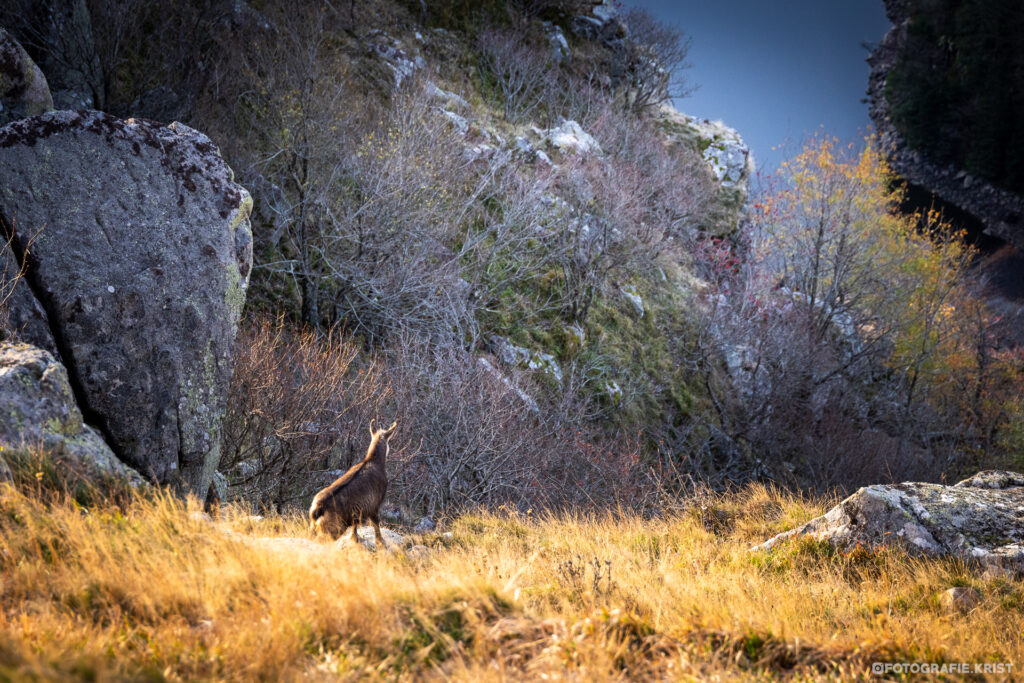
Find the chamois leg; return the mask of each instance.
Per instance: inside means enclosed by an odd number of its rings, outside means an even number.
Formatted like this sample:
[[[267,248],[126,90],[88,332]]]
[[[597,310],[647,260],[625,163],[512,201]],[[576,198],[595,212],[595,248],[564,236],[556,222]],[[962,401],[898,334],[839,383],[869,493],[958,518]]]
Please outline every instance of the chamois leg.
[[[374,530],[376,542],[379,548],[386,550],[388,549],[381,532],[379,525],[379,520],[377,515],[371,516],[371,522]]]

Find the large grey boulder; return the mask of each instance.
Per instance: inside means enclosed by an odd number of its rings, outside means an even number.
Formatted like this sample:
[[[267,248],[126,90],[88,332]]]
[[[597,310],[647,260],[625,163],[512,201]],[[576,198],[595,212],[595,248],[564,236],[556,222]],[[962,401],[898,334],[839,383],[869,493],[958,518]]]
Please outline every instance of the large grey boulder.
[[[45,76],[23,48],[6,30],[0,27],[0,126],[23,117],[41,114],[53,109],[53,102]]]
[[[843,547],[861,546],[870,547],[899,544],[915,554],[937,556],[956,556],[980,561],[985,567],[1019,573],[1024,571],[1024,475],[1001,471],[984,471],[953,486],[919,483],[868,486],[860,489],[823,516],[774,537],[754,549],[765,550],[796,536],[810,536]]]
[[[15,122],[0,130],[0,219],[14,234],[14,248],[20,258],[33,235],[25,281],[42,308],[86,421],[98,427],[119,459],[144,474],[205,497],[220,456],[220,429],[232,367],[232,347],[245,296],[252,259],[249,194],[234,182],[233,174],[208,137],[180,124],[163,125],[143,120],[121,120],[101,112],[55,112]]]
[[[46,351],[26,344],[0,343],[0,448],[0,457],[16,450],[43,447],[58,464],[68,465],[87,477],[112,476],[120,477],[137,486],[143,483],[142,476],[119,461],[98,432],[84,423],[70,386],[65,368]],[[0,480],[4,479],[5,473],[0,471]],[[7,464],[0,464],[0,470],[5,469]]]

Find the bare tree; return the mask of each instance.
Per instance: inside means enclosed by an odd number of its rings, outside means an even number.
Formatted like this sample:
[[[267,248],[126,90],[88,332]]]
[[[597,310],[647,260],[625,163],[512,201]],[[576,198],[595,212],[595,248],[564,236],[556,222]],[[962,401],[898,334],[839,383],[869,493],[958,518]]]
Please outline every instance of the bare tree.
[[[558,231],[562,242],[559,252],[566,289],[565,306],[572,320],[583,321],[595,296],[606,288],[623,285],[636,275],[655,277],[662,257],[674,254],[679,257],[697,221],[712,201],[713,189],[700,159],[686,149],[668,149],[651,123],[607,106],[594,122],[593,130],[604,151],[603,158],[584,158],[564,162],[558,186],[569,207],[560,217],[564,226]]]
[[[686,61],[691,41],[678,29],[658,20],[642,8],[632,8],[624,15],[624,21],[628,28],[628,35],[620,51],[621,68],[625,89],[625,103],[627,108],[635,112],[643,111],[675,98],[686,97],[694,91],[684,78],[682,71],[692,66]]]
[[[550,66],[547,52],[527,42],[522,33],[489,29],[481,33],[478,39],[480,54],[480,74],[485,91],[490,90],[494,100],[503,106],[505,118],[510,121],[524,120],[543,102],[545,81]]]
[[[258,319],[244,324],[236,345],[235,367],[224,425],[224,445],[221,467],[230,477],[235,495],[255,505],[279,509],[288,505],[305,504],[314,492],[337,477],[339,471],[353,464],[365,446],[365,425],[390,400],[391,390],[379,361],[361,356],[358,344],[337,334],[323,339],[316,334],[288,329],[280,319]]]

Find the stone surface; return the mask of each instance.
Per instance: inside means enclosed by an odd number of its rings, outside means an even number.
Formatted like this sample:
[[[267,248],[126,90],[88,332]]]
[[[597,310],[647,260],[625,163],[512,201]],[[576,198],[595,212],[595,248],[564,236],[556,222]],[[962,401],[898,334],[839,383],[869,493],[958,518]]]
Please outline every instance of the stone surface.
[[[643,299],[635,285],[623,285],[620,290],[632,306],[637,316],[642,318],[645,313],[645,309]]]
[[[696,136],[702,149],[702,155],[723,187],[736,187],[741,185],[745,187],[754,170],[754,162],[751,152],[738,132],[719,121],[701,119],[676,112],[669,107],[665,107],[661,115],[667,119],[675,117],[691,129]]]
[[[469,123],[467,119],[455,113],[442,108],[438,111],[449,120],[459,134],[464,136],[469,132]]]
[[[563,374],[556,358],[552,354],[535,351],[512,344],[509,340],[499,336],[492,336],[490,342],[496,356],[506,365],[530,370],[541,371],[550,375],[558,381],[562,382]]]
[[[407,541],[406,537],[398,532],[385,527],[381,527],[381,533],[389,550],[403,547]],[[376,541],[374,534],[373,527],[369,525],[359,526],[357,531],[359,543],[368,548],[372,549],[376,549]],[[336,541],[336,545],[340,547],[348,545],[352,545],[351,531],[347,531],[344,535]]]
[[[702,226],[703,231],[719,235],[733,232],[743,218],[749,194],[750,181],[755,176],[756,164],[752,153],[738,132],[721,122],[697,118],[678,111],[669,103],[664,103],[657,112],[656,119],[670,145],[684,145],[699,152],[717,183],[720,202],[724,212],[721,217],[707,216],[708,223]]]
[[[586,39],[598,41],[612,48],[619,46],[627,34],[627,28],[619,19],[617,5],[610,0],[603,0],[591,3],[590,12],[586,14],[581,14],[573,17],[570,23],[570,28],[573,33]]]
[[[981,599],[980,593],[973,588],[960,586],[951,588],[943,592],[939,597],[939,604],[947,611],[964,613],[968,612],[980,603]]]
[[[21,256],[28,238],[34,234],[25,280],[43,310],[86,421],[99,428],[118,458],[157,481],[176,484],[204,498],[219,459],[220,424],[232,368],[232,349],[252,262],[252,241],[248,218],[252,201],[207,137],[178,123],[164,126],[148,121],[119,119],[97,112],[54,112],[16,122],[0,130],[0,218],[15,231],[14,249]]]
[[[32,293],[27,283],[21,276],[20,261],[7,246],[5,242],[0,242],[0,299],[4,299],[3,307],[0,311],[0,339],[10,339],[27,342],[46,350],[55,356],[60,356],[50,330],[46,314]]]
[[[118,476],[137,486],[144,482],[139,474],[119,461],[98,432],[84,423],[68,381],[66,369],[46,351],[26,344],[0,343],[0,444],[4,451],[43,446],[54,459],[80,470],[86,476]],[[5,476],[0,471],[0,481]]]
[[[862,488],[824,515],[802,526],[776,536],[754,549],[767,549],[796,536],[811,536],[841,547],[901,544],[912,553],[935,556],[955,556],[979,561],[984,567],[1005,570],[1012,573],[1024,573],[1024,476],[1012,472],[986,471],[952,486],[913,482],[891,485],[875,485]]]
[[[560,26],[559,26],[547,21],[542,23],[551,51],[551,57],[555,62],[560,63],[569,58],[571,53],[567,40]]]
[[[571,120],[564,121],[557,127],[544,131],[544,138],[548,144],[554,147],[563,153],[574,153],[582,155],[593,153],[601,153],[601,149],[597,141],[588,133],[584,131],[578,122]]]
[[[23,117],[41,114],[53,109],[53,102],[45,76],[19,43],[4,29],[0,27],[0,126]]]
[[[951,164],[937,162],[918,151],[911,149],[890,119],[888,102],[885,91],[888,74],[896,63],[908,29],[908,8],[906,0],[885,0],[887,14],[893,25],[868,59],[871,69],[867,93],[869,101],[869,113],[880,138],[881,148],[886,155],[893,172],[915,186],[921,187],[978,219],[985,227],[985,231],[1012,244],[1019,250],[1024,249],[1024,198],[994,185],[986,180],[967,175],[963,169]]]
[[[392,38],[380,31],[371,31],[369,49],[374,54],[379,57],[392,73],[394,80],[394,88],[400,88],[403,82],[425,67],[426,63],[422,56],[406,47],[398,40]]]
[[[210,490],[218,502],[228,502],[228,495],[229,483],[225,475],[219,471],[215,471],[211,479],[211,486]]]
[[[529,410],[535,414],[539,413],[539,407],[535,399],[492,364],[487,358],[481,357],[477,359],[478,364],[487,372],[500,381],[508,388],[513,391]]]
[[[409,548],[407,552],[407,556],[414,559],[422,559],[428,557],[430,554],[430,549],[420,543]]]
[[[456,107],[462,109],[468,109],[470,104],[462,97],[455,93],[441,89],[437,84],[432,81],[427,81],[424,87],[428,96],[444,101],[447,107]]]

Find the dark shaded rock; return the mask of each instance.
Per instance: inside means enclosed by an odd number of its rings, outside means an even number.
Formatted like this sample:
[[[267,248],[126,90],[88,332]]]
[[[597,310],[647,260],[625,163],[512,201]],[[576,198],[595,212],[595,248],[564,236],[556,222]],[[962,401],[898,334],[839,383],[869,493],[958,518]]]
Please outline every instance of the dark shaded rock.
[[[1024,572],[1024,476],[1012,472],[986,471],[952,486],[910,482],[893,485],[877,485],[862,488],[824,515],[802,526],[776,536],[754,549],[767,549],[785,540],[802,535],[811,536],[840,547],[902,545],[915,554],[938,556],[956,556],[979,561],[983,566],[1003,569],[1015,573]]]
[[[53,102],[47,82],[42,72],[18,42],[4,29],[0,27],[0,126],[17,119],[44,113],[53,109]]]
[[[0,130],[0,218],[14,234],[14,250],[22,258],[27,238],[36,235],[27,259],[26,281],[43,310],[86,420],[98,427],[120,460],[161,482],[176,483],[204,498],[220,455],[220,427],[232,365],[232,348],[252,262],[251,232],[248,221],[251,200],[208,138],[180,124],[162,125],[142,120],[122,120],[97,112],[56,112],[15,122]]]
[[[165,85],[160,85],[149,90],[138,97],[131,103],[129,110],[132,116],[163,121],[187,118],[189,102],[173,89]]]
[[[615,4],[607,0],[603,0],[599,2],[593,2],[589,13],[574,16],[570,23],[570,30],[575,34],[586,39],[600,42],[611,48],[621,47],[623,40],[627,34],[626,26],[621,22],[618,16],[618,9]]]
[[[106,104],[96,101],[95,97],[103,81],[103,74],[93,35],[92,21],[86,0],[42,0],[38,5],[39,15],[34,20],[45,42],[47,58],[41,60],[41,65],[49,80],[55,108],[60,109],[89,109]]]
[[[35,298],[25,280],[21,277],[20,262],[7,246],[5,242],[0,242],[0,340],[9,339],[26,342],[44,349],[55,356],[60,356],[51,333],[45,311]]]
[[[84,423],[68,381],[66,369],[46,351],[29,345],[0,343],[0,444],[4,451],[42,446],[50,456],[84,474],[92,477],[113,476],[120,477],[137,486],[144,483],[139,474],[119,461],[98,432]],[[0,481],[5,477],[0,471]],[[0,470],[7,466],[0,463]]]

